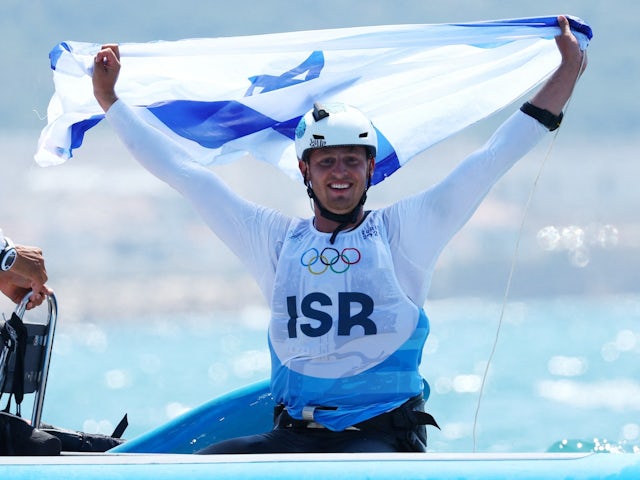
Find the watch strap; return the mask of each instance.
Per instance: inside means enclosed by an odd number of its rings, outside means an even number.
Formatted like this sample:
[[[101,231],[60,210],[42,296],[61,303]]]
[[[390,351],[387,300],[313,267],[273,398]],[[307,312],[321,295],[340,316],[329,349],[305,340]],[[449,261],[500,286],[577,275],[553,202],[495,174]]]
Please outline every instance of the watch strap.
[[[558,116],[545,109],[536,106],[526,101],[521,107],[520,110],[538,121],[551,131],[553,131],[560,127],[563,117],[563,111]]]
[[[17,258],[17,252],[13,243],[9,237],[4,237],[4,245],[0,253],[0,271],[7,271],[11,269],[15,262]]]

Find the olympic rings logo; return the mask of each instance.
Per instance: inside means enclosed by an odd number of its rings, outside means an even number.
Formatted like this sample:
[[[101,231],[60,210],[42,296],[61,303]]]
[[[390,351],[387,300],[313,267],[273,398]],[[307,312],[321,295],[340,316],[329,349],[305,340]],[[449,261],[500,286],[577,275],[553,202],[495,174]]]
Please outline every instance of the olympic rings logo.
[[[307,268],[311,274],[318,275],[325,273],[329,269],[333,272],[339,274],[345,273],[349,269],[351,265],[357,264],[361,259],[361,254],[359,250],[355,248],[344,248],[340,253],[336,248],[326,247],[320,252],[315,248],[312,247],[303,253],[300,260],[303,267]]]

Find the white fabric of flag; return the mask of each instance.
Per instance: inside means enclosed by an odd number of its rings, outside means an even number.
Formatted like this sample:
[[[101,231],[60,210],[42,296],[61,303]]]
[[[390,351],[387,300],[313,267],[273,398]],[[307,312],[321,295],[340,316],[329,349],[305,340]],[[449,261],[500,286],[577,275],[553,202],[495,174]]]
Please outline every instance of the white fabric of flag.
[[[360,108],[372,121],[379,138],[375,183],[381,181],[420,152],[515,101],[546,78],[561,61],[553,37],[560,33],[555,16],[459,24],[428,24],[363,27],[232,37],[120,44],[122,69],[116,89],[119,98],[134,106],[148,122],[190,150],[194,160],[207,165],[228,162],[248,154],[275,165],[294,177],[299,175],[293,142],[295,126],[315,102],[344,102]],[[93,95],[91,77],[95,56],[101,47],[100,43],[62,42],[49,53],[55,88],[48,109],[48,123],[41,133],[35,158],[42,167],[59,164],[72,157],[73,150],[81,146],[86,132],[105,117]],[[571,28],[585,50],[592,36],[591,29],[579,18],[569,17]]]

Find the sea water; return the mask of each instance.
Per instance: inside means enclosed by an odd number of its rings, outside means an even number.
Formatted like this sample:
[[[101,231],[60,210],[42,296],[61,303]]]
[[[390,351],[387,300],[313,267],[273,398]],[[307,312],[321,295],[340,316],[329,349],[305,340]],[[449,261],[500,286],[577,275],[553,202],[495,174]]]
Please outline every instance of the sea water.
[[[431,322],[431,333],[425,346],[421,371],[432,387],[426,409],[435,416],[442,430],[429,429],[429,450],[439,452],[532,452],[598,450],[639,451],[640,439],[640,294],[600,297],[564,297],[502,302],[483,299],[455,298],[428,302],[425,307]],[[261,307],[249,307],[237,312],[185,313],[132,318],[103,318],[90,322],[65,323],[62,315],[57,329],[42,421],[65,428],[109,434],[126,412],[130,423],[124,437],[131,438],[221,394],[269,376],[269,356],[266,344],[267,310]]]

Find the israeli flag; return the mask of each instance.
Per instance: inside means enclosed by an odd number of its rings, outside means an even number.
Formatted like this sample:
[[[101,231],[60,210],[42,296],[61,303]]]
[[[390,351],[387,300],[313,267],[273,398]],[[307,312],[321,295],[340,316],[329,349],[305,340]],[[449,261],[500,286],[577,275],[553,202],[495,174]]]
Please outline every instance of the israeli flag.
[[[295,128],[300,118],[316,102],[344,102],[360,108],[372,121],[378,133],[379,144],[374,183],[380,182],[417,154],[440,141],[508,105],[541,82],[558,66],[560,58],[553,37],[560,33],[555,16],[458,24],[428,24],[361,27],[221,38],[191,39],[170,42],[128,43],[120,45],[122,68],[117,86],[118,97],[137,108],[144,119],[192,152],[193,159],[206,165],[231,161],[247,154],[276,165],[294,177],[299,175],[293,141]],[[58,44],[49,52],[55,89],[48,108],[48,123],[41,133],[35,158],[41,166],[57,165],[72,157],[73,150],[81,146],[86,132],[105,117],[93,95],[91,76],[95,56],[102,45],[69,41]],[[571,28],[585,50],[592,35],[590,27],[576,17],[569,17]]]

